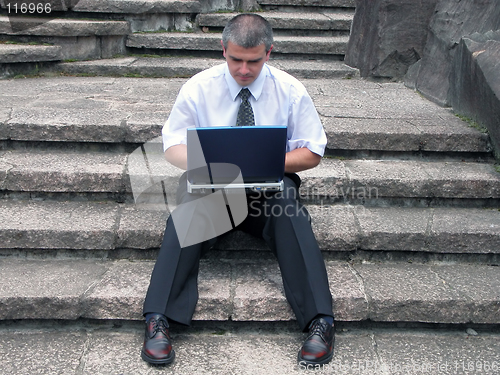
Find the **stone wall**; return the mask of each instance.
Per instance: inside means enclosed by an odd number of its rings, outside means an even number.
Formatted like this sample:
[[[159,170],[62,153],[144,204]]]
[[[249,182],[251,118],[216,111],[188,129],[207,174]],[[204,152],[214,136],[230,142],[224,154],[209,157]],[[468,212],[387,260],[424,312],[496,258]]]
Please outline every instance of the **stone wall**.
[[[418,65],[414,83],[417,90],[441,105],[451,105],[450,92],[450,77],[455,54],[462,38],[477,33],[483,34],[489,31],[500,29],[500,2],[496,0],[440,0],[437,5],[435,13],[430,22],[427,41],[422,58]]]
[[[494,32],[500,29],[500,0],[423,0],[419,1],[403,0],[358,0],[345,62],[349,65],[358,68],[362,77],[377,78],[404,79],[407,86],[415,89],[431,100],[443,106],[453,106],[456,112],[463,114],[480,123],[488,129],[491,136],[498,155],[500,155],[500,117],[498,113],[500,92],[500,52],[498,34]],[[470,93],[481,93],[476,96]]]
[[[211,12],[223,10],[230,11],[257,11],[260,7],[256,0],[206,0],[200,2],[202,7],[202,12]]]
[[[487,128],[498,158],[500,159],[500,31],[483,34],[474,34],[469,37],[463,37],[457,49],[451,70],[449,97],[454,111],[467,117]]]
[[[410,66],[419,60],[423,53],[427,35],[427,29],[438,0],[424,0],[420,1],[408,0],[356,0],[356,11],[351,31],[351,35],[346,56],[346,63],[359,69],[362,77],[380,77],[400,79],[404,76]]]

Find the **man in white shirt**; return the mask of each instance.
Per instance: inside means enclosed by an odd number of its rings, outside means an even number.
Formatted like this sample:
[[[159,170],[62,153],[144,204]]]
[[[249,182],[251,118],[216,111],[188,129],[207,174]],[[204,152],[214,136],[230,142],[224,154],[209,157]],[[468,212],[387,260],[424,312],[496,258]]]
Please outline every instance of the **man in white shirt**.
[[[254,14],[240,14],[229,21],[223,32],[223,52],[226,62],[195,75],[182,88],[162,132],[166,159],[172,164],[187,170],[186,128],[191,127],[250,125],[287,125],[287,151],[285,161],[285,192],[248,197],[249,216],[236,228],[264,239],[278,259],[286,296],[303,331],[309,333],[298,355],[299,365],[318,365],[328,363],[333,356],[334,336],[334,322],[331,297],[325,265],[311,227],[308,213],[298,200],[300,179],[295,173],[318,166],[326,146],[326,136],[311,99],[303,85],[290,75],[267,65],[272,48],[273,37],[271,25],[262,17]],[[144,305],[146,332],[141,356],[145,361],[155,364],[167,364],[173,362],[175,355],[170,338],[168,320],[189,325],[198,299],[197,280],[200,256],[215,243],[215,239],[182,248],[176,235],[174,223],[169,217],[162,245],[153,273]],[[177,195],[180,204],[190,199],[184,174],[180,181]]]

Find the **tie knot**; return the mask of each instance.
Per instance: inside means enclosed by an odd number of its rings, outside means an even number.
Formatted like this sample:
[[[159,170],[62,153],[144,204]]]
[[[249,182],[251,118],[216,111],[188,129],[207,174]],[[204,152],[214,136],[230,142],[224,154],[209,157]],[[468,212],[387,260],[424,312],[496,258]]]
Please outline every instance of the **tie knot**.
[[[243,89],[242,88],[239,94],[239,95],[243,101],[247,101],[251,94],[249,90],[246,88]]]

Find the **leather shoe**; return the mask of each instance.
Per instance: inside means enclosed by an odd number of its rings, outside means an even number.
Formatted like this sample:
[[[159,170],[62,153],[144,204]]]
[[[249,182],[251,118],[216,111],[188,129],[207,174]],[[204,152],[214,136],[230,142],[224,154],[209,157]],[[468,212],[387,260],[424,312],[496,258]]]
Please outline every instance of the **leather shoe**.
[[[301,349],[298,354],[298,361],[300,365],[320,365],[328,363],[332,359],[335,339],[335,327],[322,318],[320,318],[312,321],[309,327],[309,333]]]
[[[141,354],[141,358],[145,361],[152,364],[167,364],[172,363],[175,357],[175,353],[172,348],[171,339],[169,335],[169,327],[166,318],[160,314],[154,314],[146,323],[145,338]]]

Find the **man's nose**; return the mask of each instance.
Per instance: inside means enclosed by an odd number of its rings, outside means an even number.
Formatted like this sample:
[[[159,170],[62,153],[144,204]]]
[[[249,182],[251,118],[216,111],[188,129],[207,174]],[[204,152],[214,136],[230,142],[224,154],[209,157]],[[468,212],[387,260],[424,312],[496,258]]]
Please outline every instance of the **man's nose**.
[[[247,74],[248,73],[249,73],[248,65],[247,62],[242,62],[241,68],[240,69],[240,73],[243,75]]]

